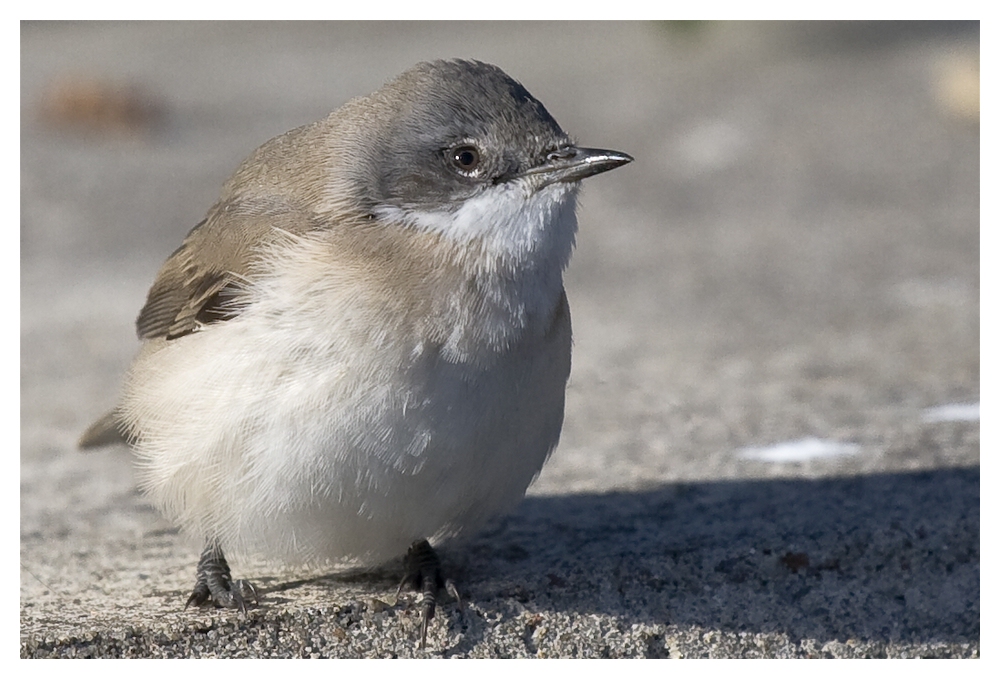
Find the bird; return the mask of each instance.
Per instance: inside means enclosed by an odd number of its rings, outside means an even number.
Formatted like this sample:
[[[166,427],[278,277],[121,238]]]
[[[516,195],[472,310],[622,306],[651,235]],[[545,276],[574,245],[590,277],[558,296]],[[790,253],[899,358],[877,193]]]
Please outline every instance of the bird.
[[[85,431],[78,444],[85,449],[123,439],[133,450],[139,488],[167,518],[205,543],[188,604],[245,610],[258,591],[247,580],[233,580],[226,554],[255,554],[293,564],[337,562],[373,567],[403,556],[408,584],[422,593],[421,646],[442,587],[458,597],[452,582],[444,577],[434,546],[477,529],[517,505],[559,441],[571,358],[571,317],[563,279],[577,236],[576,200],[581,180],[630,163],[628,153],[578,146],[534,96],[497,66],[474,60],[451,59],[419,63],[368,95],[352,99],[323,119],[275,137],[254,151],[223,186],[219,199],[161,266],[135,324],[141,347],[125,376],[116,407]]]

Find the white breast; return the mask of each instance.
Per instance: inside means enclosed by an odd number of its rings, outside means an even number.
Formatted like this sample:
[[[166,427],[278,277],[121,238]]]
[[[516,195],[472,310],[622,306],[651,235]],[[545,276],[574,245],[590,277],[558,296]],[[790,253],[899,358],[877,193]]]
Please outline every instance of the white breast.
[[[503,280],[510,287],[473,312],[456,314],[453,334],[446,342],[429,342],[418,324],[397,323],[376,313],[382,303],[359,279],[333,273],[317,280],[317,264],[323,262],[323,239],[297,238],[273,257],[270,271],[253,287],[254,301],[241,316],[176,340],[147,342],[126,379],[121,411],[128,426],[140,435],[136,445],[142,487],[166,515],[197,536],[221,538],[224,549],[294,560],[348,559],[375,564],[402,554],[414,540],[469,531],[517,502],[559,438],[570,349],[569,316],[560,307],[561,275],[540,267],[532,282]],[[506,333],[512,323],[524,326],[497,345],[482,342]]]

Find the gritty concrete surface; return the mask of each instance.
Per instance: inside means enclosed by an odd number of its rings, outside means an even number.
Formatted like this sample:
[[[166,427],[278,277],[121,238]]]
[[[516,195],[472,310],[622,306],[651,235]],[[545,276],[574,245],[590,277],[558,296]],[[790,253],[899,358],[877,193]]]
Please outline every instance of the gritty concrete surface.
[[[979,208],[978,25],[972,24],[871,25],[853,24],[69,24],[23,24],[21,36],[21,423],[20,653],[22,657],[979,657],[980,649],[979,421],[928,418],[926,408],[979,402]],[[399,563],[373,573],[301,572],[266,563],[235,562],[234,572],[260,585],[261,605],[248,613],[183,610],[198,552],[136,494],[127,450],[75,451],[75,438],[110,405],[136,345],[131,325],[158,266],[211,205],[223,181],[248,152],[273,135],[321,117],[350,97],[368,92],[418,60],[449,56],[475,57],[498,64],[525,84],[579,141],[633,153],[636,163],[588,182],[583,194],[578,251],[566,279],[575,325],[575,350],[562,443],[518,510],[472,539],[444,546],[442,559],[459,584],[465,607],[445,602],[421,651],[412,596],[394,599]],[[810,438],[850,445],[844,454],[781,463],[749,459],[741,450]]]

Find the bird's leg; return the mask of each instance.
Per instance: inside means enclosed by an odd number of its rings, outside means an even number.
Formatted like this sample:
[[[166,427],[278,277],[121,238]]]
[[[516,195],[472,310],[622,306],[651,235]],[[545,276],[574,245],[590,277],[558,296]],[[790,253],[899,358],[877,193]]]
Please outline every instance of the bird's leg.
[[[420,604],[421,614],[421,636],[420,647],[425,648],[428,624],[435,614],[437,596],[443,588],[461,605],[461,599],[453,581],[442,576],[440,560],[434,550],[426,540],[420,540],[413,543],[409,549],[404,561],[405,575],[397,590],[397,598],[403,587],[408,585],[421,594]]]
[[[200,606],[210,601],[219,607],[236,609],[246,614],[248,598],[252,598],[254,603],[258,603],[257,592],[253,585],[245,580],[232,580],[229,566],[217,541],[209,540],[199,560],[195,587],[184,608],[191,605]]]

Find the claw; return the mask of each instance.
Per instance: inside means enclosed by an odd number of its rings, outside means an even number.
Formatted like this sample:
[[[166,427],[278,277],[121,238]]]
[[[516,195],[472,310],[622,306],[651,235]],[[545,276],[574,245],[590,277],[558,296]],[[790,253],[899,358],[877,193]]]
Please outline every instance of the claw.
[[[219,544],[215,541],[210,541],[206,546],[200,558],[197,569],[197,578],[195,586],[185,605],[185,609],[193,604],[199,607],[210,601],[219,607],[239,610],[244,615],[247,611],[247,599],[252,598],[255,605],[259,602],[256,589],[249,581],[243,580],[232,581],[230,569]]]
[[[430,544],[425,539],[413,543],[408,552],[405,561],[406,572],[397,590],[396,601],[404,586],[409,585],[420,593],[421,622],[420,627],[420,649],[426,648],[426,638],[428,626],[436,611],[437,595],[443,587],[461,605],[461,599],[453,581],[442,578],[440,561]]]
[[[444,584],[445,589],[448,593],[457,603],[461,612],[464,614],[464,603],[461,598],[453,580],[447,579]]]
[[[257,590],[255,586],[249,580],[241,579],[233,582],[233,585],[238,588],[243,597],[246,599],[252,598],[254,605],[259,605],[259,600]]]

